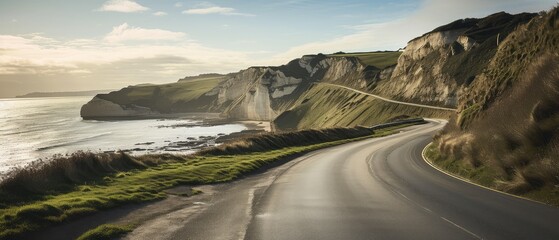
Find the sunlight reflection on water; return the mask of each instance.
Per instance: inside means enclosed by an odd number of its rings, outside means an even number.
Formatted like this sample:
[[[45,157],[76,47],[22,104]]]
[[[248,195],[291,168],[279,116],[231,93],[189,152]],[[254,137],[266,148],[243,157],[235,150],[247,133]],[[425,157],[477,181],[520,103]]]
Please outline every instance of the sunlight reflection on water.
[[[108,121],[82,120],[79,114],[80,107],[92,98],[90,97],[66,97],[62,98],[10,99],[0,99],[0,174],[15,166],[21,166],[40,158],[47,158],[55,154],[65,154],[80,150],[103,151],[137,148],[153,149],[145,152],[162,152],[159,149],[177,141],[184,141],[188,138],[197,138],[201,136],[215,136],[221,133],[227,134],[244,130],[246,126],[239,124],[231,124],[215,126],[203,126],[175,128],[160,126],[171,126],[180,123],[194,122],[190,120],[163,120],[152,119],[148,120]],[[153,142],[148,146],[135,144]]]

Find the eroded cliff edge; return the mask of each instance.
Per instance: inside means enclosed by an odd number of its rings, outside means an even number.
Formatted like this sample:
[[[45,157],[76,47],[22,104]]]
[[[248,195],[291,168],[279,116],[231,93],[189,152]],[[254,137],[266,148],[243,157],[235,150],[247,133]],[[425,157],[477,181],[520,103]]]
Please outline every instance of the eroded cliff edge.
[[[479,19],[462,19],[440,27],[410,41],[403,52],[380,52],[351,54],[307,55],[279,67],[252,67],[238,72],[225,75],[211,74],[185,78],[176,83],[161,85],[133,86],[107,94],[101,94],[82,108],[82,116],[90,118],[118,116],[140,117],[189,112],[207,112],[220,113],[223,118],[239,120],[259,120],[274,121],[280,128],[295,129],[319,127],[367,125],[397,118],[416,116],[450,118],[453,112],[432,110],[411,106],[401,106],[395,103],[390,103],[347,89],[335,88],[343,86],[399,101],[451,108],[457,108],[460,97],[465,96],[476,79],[484,73],[502,43],[507,41],[511,32],[534,18],[536,14],[524,13],[513,15],[501,12]],[[385,59],[388,55],[397,57],[378,65],[380,59]],[[121,107],[114,106],[100,100],[113,103]]]
[[[107,94],[99,94],[91,101],[82,107],[82,117],[90,119],[117,117],[141,117],[184,112],[219,112],[226,118],[240,120],[262,120],[271,121],[284,111],[292,107],[293,103],[314,84],[318,82],[345,83],[352,86],[364,86],[380,77],[378,69],[361,63],[357,57],[329,57],[322,54],[317,55],[307,55],[278,67],[251,67],[242,71],[225,75],[204,75],[183,79],[176,83],[163,85],[132,86]]]

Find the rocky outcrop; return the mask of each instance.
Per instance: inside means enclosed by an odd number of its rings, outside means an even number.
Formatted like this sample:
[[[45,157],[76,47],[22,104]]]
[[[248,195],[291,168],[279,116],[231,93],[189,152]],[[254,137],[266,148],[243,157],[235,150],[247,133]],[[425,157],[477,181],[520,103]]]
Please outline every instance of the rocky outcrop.
[[[227,105],[224,112],[224,116],[236,119],[272,120],[285,110],[289,109],[292,105],[314,82],[328,82],[346,85],[359,88],[365,88],[373,81],[375,74],[371,73],[376,69],[362,65],[357,58],[347,57],[328,57],[321,54],[316,55],[306,55],[287,64],[279,67],[253,67],[242,71],[228,79],[218,86],[219,91],[218,104]]]
[[[131,86],[108,94],[100,94],[82,108],[82,117],[87,118],[126,117],[140,117],[150,116],[156,113],[169,114],[181,112],[221,112],[223,117],[234,119],[265,120],[272,120],[284,111],[292,107],[293,103],[316,82],[326,82],[339,84],[361,89],[366,89],[380,79],[390,77],[391,70],[383,71],[374,67],[364,65],[356,57],[331,57],[321,54],[304,56],[279,67],[251,67],[236,73],[225,75],[210,74],[193,77],[187,77],[174,84],[162,85]],[[201,90],[199,84],[205,81],[217,81],[213,87]],[[199,92],[198,96],[190,96],[193,91]],[[192,89],[186,89],[189,85]]]
[[[124,118],[133,118],[155,116],[159,114],[150,109],[150,108],[133,105],[126,106],[117,104],[107,100],[102,99],[98,97],[95,97],[86,104],[81,107],[80,114],[83,119]]]
[[[527,23],[519,26],[505,38],[499,38],[499,43],[495,54],[481,74],[477,75],[460,99],[458,106],[458,116],[450,120],[443,131],[437,134],[434,145],[441,154],[435,154],[445,166],[459,166],[458,174],[499,190],[522,195],[547,203],[559,203],[559,195],[557,191],[559,184],[559,37],[559,6],[547,12],[542,12]],[[474,172],[477,174],[461,174]]]
[[[464,93],[475,78],[485,69],[496,52],[498,42],[506,39],[510,32],[520,25],[527,22],[536,15],[525,13],[513,15],[502,12],[479,19],[463,19],[438,28],[422,36],[410,41],[401,55],[389,81],[381,81],[375,89],[375,93],[399,100],[442,106],[456,107],[458,97]]]

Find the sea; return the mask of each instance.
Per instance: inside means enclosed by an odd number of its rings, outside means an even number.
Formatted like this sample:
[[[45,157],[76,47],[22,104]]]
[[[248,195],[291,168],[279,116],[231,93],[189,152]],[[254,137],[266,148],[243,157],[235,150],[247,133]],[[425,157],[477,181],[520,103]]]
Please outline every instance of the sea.
[[[220,135],[228,134],[248,129],[244,124],[228,124],[211,126],[203,124],[199,121],[188,119],[160,119],[105,121],[83,120],[80,116],[80,108],[93,97],[84,97],[25,98],[0,99],[0,176],[5,174],[13,168],[18,167],[23,167],[33,161],[40,160],[47,161],[55,155],[64,155],[79,151],[108,152],[122,150],[126,150],[133,154],[142,154],[167,152],[177,154],[188,154],[196,151],[196,147],[191,144],[180,144],[190,142],[201,142],[200,139],[212,139]]]

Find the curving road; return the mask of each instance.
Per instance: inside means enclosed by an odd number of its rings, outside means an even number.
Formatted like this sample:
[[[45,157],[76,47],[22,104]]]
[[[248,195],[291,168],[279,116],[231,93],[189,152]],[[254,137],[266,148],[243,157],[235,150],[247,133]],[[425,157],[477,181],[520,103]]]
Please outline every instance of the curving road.
[[[336,147],[323,151],[295,165],[280,175],[255,204],[246,234],[246,239],[467,239],[559,239],[559,209],[481,188],[445,175],[425,163],[421,156],[421,151],[430,141],[433,134],[443,126],[443,122],[434,121],[415,130],[384,138],[367,140]]]
[[[455,108],[440,107],[428,105],[416,103],[404,102],[382,97],[378,95],[366,92],[352,88],[341,85],[329,83],[316,82],[318,83],[313,83],[316,84],[326,85],[328,86],[341,88],[369,96],[382,100],[386,102],[394,103],[411,106],[417,107],[428,108],[447,111],[455,112],[458,110]]]
[[[410,127],[403,132],[390,136],[351,143],[317,151],[261,174],[252,176],[233,183],[212,187],[217,193],[208,195],[191,209],[186,208],[146,222],[134,231],[127,239],[255,239],[259,240],[276,239],[296,240],[327,239],[559,239],[559,208],[549,206],[488,190],[456,179],[438,171],[426,163],[421,156],[422,149],[430,142],[433,134],[445,125],[443,121],[433,121],[428,124]]]

